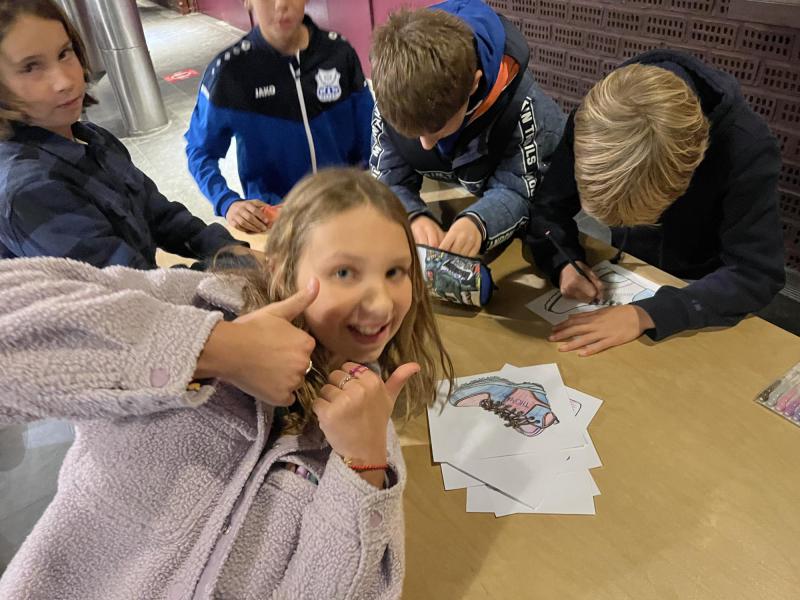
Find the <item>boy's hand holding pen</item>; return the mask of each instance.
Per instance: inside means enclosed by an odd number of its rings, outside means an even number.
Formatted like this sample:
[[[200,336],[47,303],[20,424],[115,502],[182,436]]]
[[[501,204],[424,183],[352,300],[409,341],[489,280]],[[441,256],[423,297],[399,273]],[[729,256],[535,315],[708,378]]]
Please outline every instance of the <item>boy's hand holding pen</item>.
[[[569,262],[562,270],[560,276],[560,291],[564,297],[587,302],[603,302],[603,285],[601,281],[588,265],[580,261],[576,261],[569,256],[548,230],[545,235],[555,247]]]

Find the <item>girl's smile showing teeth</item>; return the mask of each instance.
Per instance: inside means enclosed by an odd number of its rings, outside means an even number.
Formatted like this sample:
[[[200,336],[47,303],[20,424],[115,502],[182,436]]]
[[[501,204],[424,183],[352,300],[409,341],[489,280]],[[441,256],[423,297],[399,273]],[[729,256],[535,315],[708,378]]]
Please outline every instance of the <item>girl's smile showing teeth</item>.
[[[389,325],[388,323],[377,327],[372,327],[352,325],[347,326],[348,330],[352,333],[356,340],[362,343],[369,344],[377,342],[382,338],[383,334],[387,332]]]

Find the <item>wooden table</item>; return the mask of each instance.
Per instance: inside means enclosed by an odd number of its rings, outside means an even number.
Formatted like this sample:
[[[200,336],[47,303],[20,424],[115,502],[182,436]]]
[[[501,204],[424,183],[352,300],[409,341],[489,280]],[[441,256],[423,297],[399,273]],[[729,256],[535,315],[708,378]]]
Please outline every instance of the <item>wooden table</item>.
[[[520,366],[557,362],[566,384],[605,400],[589,430],[605,466],[592,472],[603,495],[596,498],[597,516],[517,515],[498,519],[491,515],[465,513],[465,490],[444,491],[439,468],[432,464],[425,415],[412,420],[403,433],[404,453],[410,473],[406,492],[407,568],[404,599],[665,599],[776,600],[800,598],[800,429],[753,402],[756,394],[800,359],[800,338],[752,316],[733,328],[686,333],[655,344],[645,338],[588,358],[558,351],[546,338],[551,326],[523,306],[547,286],[522,259],[518,241],[491,266],[499,289],[489,308],[481,312],[438,305],[438,322],[459,376],[498,370],[507,362]],[[628,257],[623,266],[660,283],[680,283],[668,275]],[[593,261],[609,257],[611,250],[597,243],[589,245]]]
[[[557,362],[566,384],[605,400],[589,431],[605,466],[591,472],[603,494],[596,498],[597,516],[518,515],[498,519],[491,515],[465,513],[465,490],[444,491],[439,468],[432,463],[425,415],[415,418],[401,433],[409,474],[406,496],[407,568],[404,598],[411,600],[486,599],[623,599],[776,600],[800,598],[800,430],[752,401],[758,392],[800,360],[800,338],[752,316],[733,328],[686,333],[655,344],[646,338],[583,359],[572,353],[559,353],[546,339],[551,326],[523,306],[548,286],[522,259],[517,241],[491,266],[499,289],[489,307],[481,312],[438,303],[438,322],[459,376],[498,370],[507,362],[520,366]],[[659,283],[683,284],[659,270],[627,257],[622,265]],[[591,262],[611,256],[610,248],[589,240]],[[265,237],[231,233],[263,250]],[[159,264],[174,264],[176,258],[161,254]]]

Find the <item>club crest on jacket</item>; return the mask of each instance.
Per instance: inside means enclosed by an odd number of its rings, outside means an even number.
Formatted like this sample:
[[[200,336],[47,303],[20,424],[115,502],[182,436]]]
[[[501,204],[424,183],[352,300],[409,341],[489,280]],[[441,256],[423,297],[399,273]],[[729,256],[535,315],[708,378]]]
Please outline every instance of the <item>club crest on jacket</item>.
[[[316,74],[315,78],[317,83],[317,97],[322,102],[333,102],[337,100],[341,97],[342,91],[340,83],[340,72],[335,68],[331,69],[319,69]]]

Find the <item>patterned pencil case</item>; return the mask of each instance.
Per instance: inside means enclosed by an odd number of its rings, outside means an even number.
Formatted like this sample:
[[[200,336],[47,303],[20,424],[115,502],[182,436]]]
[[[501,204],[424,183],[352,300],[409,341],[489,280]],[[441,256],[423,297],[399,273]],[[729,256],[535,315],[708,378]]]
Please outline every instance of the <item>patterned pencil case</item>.
[[[490,269],[478,259],[468,257],[440,250],[435,248],[419,244],[417,249],[424,278],[429,291],[434,297],[459,304],[470,306],[484,306],[490,301],[494,288]]]

